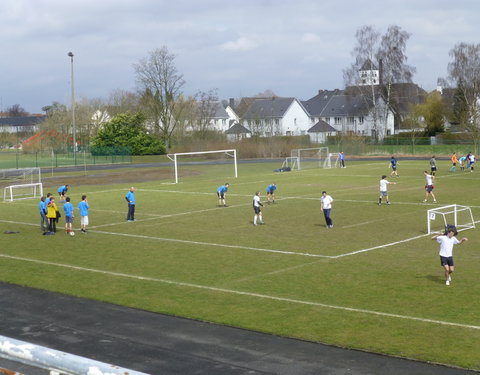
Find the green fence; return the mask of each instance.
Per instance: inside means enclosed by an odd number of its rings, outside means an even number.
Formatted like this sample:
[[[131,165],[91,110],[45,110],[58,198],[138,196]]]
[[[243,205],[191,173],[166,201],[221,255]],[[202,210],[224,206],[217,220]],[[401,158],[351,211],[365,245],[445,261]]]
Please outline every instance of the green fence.
[[[82,151],[66,153],[46,152],[24,152],[21,150],[10,150],[0,152],[0,169],[23,168],[37,167],[46,168],[46,167],[53,168],[69,166],[103,165],[108,164],[131,163],[132,159],[131,154],[126,152],[116,153],[112,153],[108,155],[93,155],[88,151]]]

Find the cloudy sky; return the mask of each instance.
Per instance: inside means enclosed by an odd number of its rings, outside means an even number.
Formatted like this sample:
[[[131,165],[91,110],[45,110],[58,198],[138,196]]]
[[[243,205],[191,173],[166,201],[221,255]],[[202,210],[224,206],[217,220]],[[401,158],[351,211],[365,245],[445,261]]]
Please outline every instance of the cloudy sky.
[[[374,0],[368,1],[346,0],[58,0],[3,0],[0,15],[2,57],[0,61],[0,111],[18,103],[29,112],[40,113],[42,107],[56,101],[70,105],[71,89],[69,50],[74,53],[75,91],[78,98],[108,98],[112,91],[118,89],[135,91],[135,74],[132,66],[154,49],[164,46],[176,56],[175,63],[186,82],[184,91],[187,95],[216,88],[221,99],[254,95],[269,89],[281,96],[293,96],[303,100],[313,97],[319,89],[343,88],[342,70],[352,63],[351,51],[354,46],[356,29],[370,24],[383,34],[390,25],[397,25],[411,34],[407,47],[408,63],[417,69],[413,81],[427,90],[435,89],[437,78],[446,76],[450,50],[459,42],[480,43],[480,0]]]

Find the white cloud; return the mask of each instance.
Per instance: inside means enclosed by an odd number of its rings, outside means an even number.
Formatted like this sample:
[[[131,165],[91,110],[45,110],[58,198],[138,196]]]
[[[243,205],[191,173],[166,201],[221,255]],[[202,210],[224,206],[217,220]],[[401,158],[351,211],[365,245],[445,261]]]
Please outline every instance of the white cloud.
[[[321,38],[317,34],[308,32],[303,34],[301,39],[303,43],[317,43],[321,41]]]
[[[237,40],[224,43],[220,46],[221,49],[231,51],[237,52],[238,51],[242,52],[251,50],[256,48],[258,45],[256,42],[245,37],[239,37]]]

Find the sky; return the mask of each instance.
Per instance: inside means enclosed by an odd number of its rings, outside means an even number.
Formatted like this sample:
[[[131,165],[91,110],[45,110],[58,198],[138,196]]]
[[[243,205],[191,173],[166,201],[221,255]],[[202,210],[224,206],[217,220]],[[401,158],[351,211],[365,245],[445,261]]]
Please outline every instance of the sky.
[[[56,0],[3,0],[0,15],[2,57],[0,61],[0,112],[17,103],[30,113],[42,113],[41,108],[56,102],[71,106],[71,60],[67,53],[73,52],[74,87],[76,99],[107,99],[116,90],[137,91],[133,65],[154,50],[166,46],[175,57],[176,68],[186,81],[183,91],[187,96],[216,89],[219,99],[238,98],[270,90],[277,95],[305,100],[315,96],[320,89],[344,88],[343,72],[353,61],[351,54],[356,42],[355,32],[364,25],[371,25],[383,35],[391,24],[411,34],[406,50],[407,63],[417,69],[412,80],[427,91],[435,89],[438,77],[447,77],[447,66],[451,59],[448,52],[459,42],[480,44],[480,1],[474,0],[374,0],[368,1],[346,0]]]

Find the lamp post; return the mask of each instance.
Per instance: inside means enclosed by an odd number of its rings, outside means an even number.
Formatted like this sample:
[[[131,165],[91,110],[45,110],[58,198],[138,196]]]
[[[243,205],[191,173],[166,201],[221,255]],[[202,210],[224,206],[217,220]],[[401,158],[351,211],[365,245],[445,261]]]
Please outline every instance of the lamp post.
[[[76,145],[77,147],[76,140],[76,134],[75,113],[75,106],[74,85],[74,76],[73,59],[74,55],[71,51],[67,54],[71,59],[71,82],[72,96],[71,100],[72,116],[72,122],[73,144],[74,165],[76,165]]]

